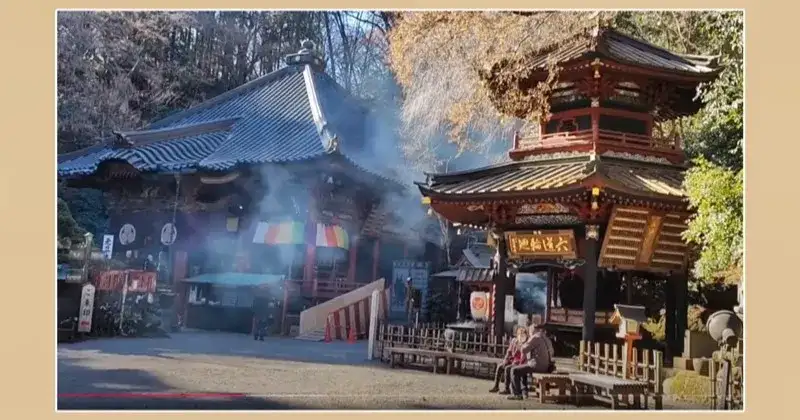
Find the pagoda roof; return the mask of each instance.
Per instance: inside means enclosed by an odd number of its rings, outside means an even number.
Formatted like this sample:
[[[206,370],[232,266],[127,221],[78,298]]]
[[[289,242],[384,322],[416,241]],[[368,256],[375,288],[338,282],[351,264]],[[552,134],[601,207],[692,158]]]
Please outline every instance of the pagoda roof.
[[[554,44],[539,51],[535,56],[531,64],[535,68],[545,69],[549,60],[555,60],[556,63],[561,64],[588,59],[605,58],[624,64],[680,74],[703,76],[714,76],[720,71],[715,56],[685,55],[675,53],[636,38],[612,28],[597,28],[589,33],[583,33],[576,36],[569,41]]]
[[[362,152],[368,142],[366,133],[369,111],[316,65],[299,64],[287,66],[187,109],[152,123],[143,130],[115,133],[115,137],[95,146],[58,156],[58,177],[79,177],[92,175],[104,161],[123,160],[141,172],[224,171],[247,165],[308,161],[328,155],[337,155],[358,168],[380,178],[393,180],[393,176],[374,159]]]
[[[540,157],[536,160],[529,160],[501,164],[462,172],[446,174],[428,174],[428,182],[416,184],[424,196],[446,201],[488,199],[536,194],[559,194],[590,187],[600,180],[610,188],[636,195],[670,199],[683,199],[685,195],[682,184],[686,167],[644,158],[637,160],[619,157],[612,153],[600,156],[590,153],[576,153],[566,156]]]

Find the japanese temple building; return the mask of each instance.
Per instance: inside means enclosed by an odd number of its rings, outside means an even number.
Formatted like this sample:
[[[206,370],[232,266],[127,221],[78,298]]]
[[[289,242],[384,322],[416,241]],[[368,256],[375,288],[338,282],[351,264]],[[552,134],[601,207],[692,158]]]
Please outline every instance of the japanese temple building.
[[[609,322],[614,303],[631,303],[635,282],[645,278],[663,283],[668,349],[680,352],[687,323],[687,245],[681,238],[690,214],[682,185],[686,163],[680,137],[662,135],[658,128],[660,122],[695,113],[703,106],[695,97],[699,84],[713,81],[719,72],[712,58],[679,55],[638,40],[610,28],[597,28],[592,32],[543,50],[533,60],[533,71],[511,82],[494,80],[492,71],[484,75],[494,102],[500,111],[520,118],[526,114],[515,101],[503,101],[507,89],[526,90],[547,79],[546,63],[554,59],[560,68],[556,88],[549,93],[550,114],[530,132],[515,135],[509,153],[511,162],[457,173],[428,174],[426,182],[417,184],[424,198],[436,212],[452,222],[490,230],[497,252],[493,284],[497,295],[513,294],[513,278],[517,272],[537,273],[547,278],[547,305],[544,316],[547,329],[580,335],[585,341],[613,337],[613,327]],[[494,313],[504,314],[505,299],[494,299]],[[501,335],[503,322],[498,316],[494,321],[495,334]]]
[[[224,307],[227,303],[246,312],[252,309],[252,287],[270,289],[266,296],[281,295],[283,302],[270,303],[278,320],[297,315],[299,311],[383,277],[391,279],[392,262],[420,248],[407,246],[421,242],[408,228],[393,228],[393,215],[386,209],[388,197],[408,190],[370,151],[375,148],[369,110],[324,72],[324,61],[307,41],[300,52],[286,57],[286,66],[209,100],[155,122],[141,130],[116,132],[114,137],[95,146],[58,156],[58,177],[69,186],[104,190],[110,210],[110,234],[114,234],[113,255],[127,261],[152,257],[160,268],[159,286],[173,286],[179,295],[177,311],[186,313],[186,304],[214,300]],[[251,287],[238,295],[229,287],[223,296],[208,296],[216,285]],[[224,281],[231,284],[209,284]]]

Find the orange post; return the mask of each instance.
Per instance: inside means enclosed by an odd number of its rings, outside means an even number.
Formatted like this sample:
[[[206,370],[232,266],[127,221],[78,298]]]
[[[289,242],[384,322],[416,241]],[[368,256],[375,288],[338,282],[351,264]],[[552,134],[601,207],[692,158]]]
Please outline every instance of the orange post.
[[[631,376],[631,378],[635,377],[635,373],[637,368],[633,363],[634,342],[641,339],[641,335],[637,334],[633,335],[628,333],[625,337],[625,341],[627,345],[627,352],[626,357],[630,366],[629,371],[625,373]]]
[[[348,339],[348,343],[353,344],[356,342],[356,337],[355,328],[351,327],[349,328]]]

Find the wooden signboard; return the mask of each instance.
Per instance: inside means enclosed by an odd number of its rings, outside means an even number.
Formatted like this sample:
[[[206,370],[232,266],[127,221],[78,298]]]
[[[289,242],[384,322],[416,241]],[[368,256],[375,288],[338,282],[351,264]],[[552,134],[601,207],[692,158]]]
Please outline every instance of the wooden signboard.
[[[576,250],[574,234],[573,230],[544,230],[542,231],[520,231],[508,232],[505,234],[508,247],[509,258],[556,258],[558,257],[571,259],[576,257]]]

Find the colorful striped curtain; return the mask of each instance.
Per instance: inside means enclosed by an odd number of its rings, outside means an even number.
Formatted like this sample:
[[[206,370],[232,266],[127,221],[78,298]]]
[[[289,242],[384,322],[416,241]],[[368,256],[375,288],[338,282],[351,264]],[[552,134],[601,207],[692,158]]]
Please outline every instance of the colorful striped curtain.
[[[345,249],[349,249],[349,237],[346,231],[341,227],[335,225],[331,226],[318,223],[316,233],[316,246],[321,247],[332,247]]]
[[[305,227],[304,223],[289,221],[285,222],[270,223],[264,222],[259,222],[254,233],[253,243],[273,245],[299,245],[305,243],[304,236]],[[350,243],[348,234],[342,227],[335,225],[326,225],[319,222],[316,226],[315,246],[320,247],[325,247],[349,249]]]
[[[254,243],[273,245],[299,245],[305,243],[304,237],[305,225],[299,222],[288,221],[286,222],[279,222],[273,223],[259,222],[256,228],[253,240]]]

